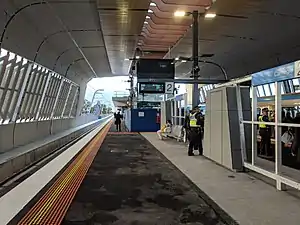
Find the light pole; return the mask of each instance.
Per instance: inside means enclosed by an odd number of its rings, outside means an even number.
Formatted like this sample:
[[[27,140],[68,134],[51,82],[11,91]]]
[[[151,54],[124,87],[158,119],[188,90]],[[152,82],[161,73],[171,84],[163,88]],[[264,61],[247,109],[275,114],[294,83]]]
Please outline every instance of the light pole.
[[[94,92],[91,104],[93,107],[93,104],[95,97],[98,92],[103,92],[105,90],[103,89],[96,89],[98,90],[94,90],[96,91]],[[103,93],[101,93],[101,94],[102,94]]]
[[[128,89],[130,92],[129,98],[130,108],[133,108],[133,100],[135,96],[134,85],[134,78],[132,74],[129,75],[129,80],[126,82],[130,83],[130,88]]]
[[[224,81],[228,81],[228,76],[226,71],[224,67],[223,67],[219,64],[215,62],[206,60],[198,60],[198,62],[206,64],[210,64],[219,68],[221,71],[224,77]],[[193,61],[193,59],[191,56],[190,58],[186,57],[178,57],[175,59],[175,63],[178,60]],[[201,56],[206,56],[210,57],[209,53]],[[201,57],[200,55],[199,59]]]
[[[192,53],[193,61],[193,66],[192,75],[194,80],[197,80],[199,77],[199,70],[200,72],[198,60],[199,54],[199,46],[198,44],[199,34],[198,19],[199,15],[198,11],[194,11],[192,12],[193,22],[193,36],[192,43],[193,49]],[[198,84],[196,83],[193,84],[193,89],[192,102],[193,106],[198,106],[200,100],[199,97],[200,94],[198,88]]]
[[[192,77],[195,81],[199,79],[199,73],[200,71],[199,64],[199,19],[200,13],[196,10],[192,12],[176,11],[174,14],[175,17],[180,17],[193,15],[192,16],[193,21],[192,26],[193,31],[192,46],[192,54],[193,64],[192,73]],[[199,94],[198,83],[194,81],[193,85],[193,89],[192,102],[193,106],[198,106],[200,100],[199,98],[200,92]],[[213,18],[217,15],[216,14],[209,13],[205,14],[205,18]]]

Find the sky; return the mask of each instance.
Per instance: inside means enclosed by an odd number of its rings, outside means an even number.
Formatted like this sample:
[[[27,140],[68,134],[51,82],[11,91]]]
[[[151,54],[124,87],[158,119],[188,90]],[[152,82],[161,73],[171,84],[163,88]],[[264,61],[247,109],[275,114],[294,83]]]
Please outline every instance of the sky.
[[[92,100],[94,92],[99,89],[105,90],[100,92],[103,93],[103,97],[99,96],[96,100],[103,100],[112,103],[111,97],[114,96],[116,91],[118,92],[129,93],[127,89],[131,86],[130,85],[127,81],[128,81],[128,76],[120,76],[116,77],[98,78],[93,79],[87,84],[87,88],[85,98],[86,99],[90,101]]]

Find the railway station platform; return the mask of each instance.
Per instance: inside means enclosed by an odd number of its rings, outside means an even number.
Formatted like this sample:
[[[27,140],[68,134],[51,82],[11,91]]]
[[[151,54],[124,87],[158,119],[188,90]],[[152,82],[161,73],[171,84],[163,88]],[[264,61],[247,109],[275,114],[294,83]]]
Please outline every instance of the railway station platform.
[[[1,224],[105,224],[124,225],[138,224],[145,225],[162,224],[181,225],[179,224],[211,225],[236,224],[247,225],[286,224],[293,225],[299,224],[300,218],[299,212],[300,208],[299,198],[287,192],[280,192],[270,185],[256,178],[252,174],[232,172],[201,156],[189,157],[186,153],[186,145],[170,139],[162,141],[158,139],[156,133],[144,133],[116,132],[111,122],[108,121],[95,129],[43,167],[26,178],[15,187],[5,193],[1,193],[0,202]]]

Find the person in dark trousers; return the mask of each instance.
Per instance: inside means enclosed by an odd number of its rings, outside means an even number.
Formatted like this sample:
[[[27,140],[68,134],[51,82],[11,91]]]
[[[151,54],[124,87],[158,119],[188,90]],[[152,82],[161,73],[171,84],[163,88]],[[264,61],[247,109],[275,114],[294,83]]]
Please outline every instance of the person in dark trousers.
[[[300,159],[299,151],[300,143],[300,128],[298,127],[294,127],[294,137],[291,150],[293,156],[297,156],[297,160],[299,163]],[[293,119],[293,123],[296,124],[300,124],[300,113],[297,113],[296,117]]]
[[[115,123],[117,131],[121,132],[121,126],[122,114],[121,116],[120,112],[119,112],[115,114]]]
[[[190,114],[188,120],[189,121],[188,128],[189,132],[188,137],[189,141],[188,154],[190,156],[194,156],[194,150],[198,150],[199,151],[199,155],[202,155],[203,153],[202,139],[201,124],[202,123],[201,119],[201,115],[200,111],[198,107],[194,107],[194,108]]]
[[[267,125],[263,123],[261,124],[259,124],[259,133],[261,137],[260,150],[259,154],[262,155],[270,156],[271,140],[271,133],[270,126]],[[262,111],[262,115],[260,116],[259,117],[258,121],[261,122],[270,122],[269,120],[268,113],[268,109],[266,108],[265,107]]]

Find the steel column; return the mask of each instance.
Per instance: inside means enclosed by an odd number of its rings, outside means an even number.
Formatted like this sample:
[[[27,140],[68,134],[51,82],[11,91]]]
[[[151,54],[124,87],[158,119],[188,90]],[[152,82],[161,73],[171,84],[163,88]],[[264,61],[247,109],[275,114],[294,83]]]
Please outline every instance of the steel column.
[[[199,49],[198,45],[199,33],[198,28],[199,30],[198,23],[198,19],[199,15],[198,11],[194,11],[192,12],[193,22],[193,44],[192,51],[193,65],[192,72],[193,78],[194,80],[198,80],[199,76],[199,64],[198,60],[199,56]],[[195,83],[193,85],[193,90],[192,101],[193,107],[198,106],[199,102],[199,94],[198,85],[199,84]]]
[[[237,85],[236,88],[236,95],[237,105],[239,121],[240,131],[240,144],[242,156],[242,162],[243,164],[245,160],[247,162],[246,142],[245,135],[244,124],[242,123],[243,119],[243,106],[242,102],[241,89],[240,85]]]
[[[276,82],[275,85],[275,92],[276,90],[275,97],[275,174],[277,175],[281,175],[282,161],[282,154],[281,135],[282,135],[281,128],[282,127],[277,124],[282,122],[281,119],[282,118],[281,113],[281,88],[282,82]],[[276,181],[276,187],[278,190],[282,190],[285,189],[285,185],[281,182],[281,180],[277,178]]]
[[[252,156],[252,160],[251,164],[254,166],[256,161],[257,155],[257,124],[256,126],[253,122],[252,124]],[[252,89],[252,122],[257,121],[257,87],[253,86]]]

